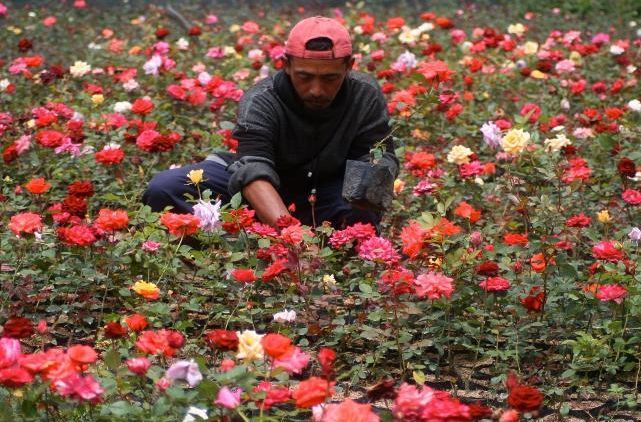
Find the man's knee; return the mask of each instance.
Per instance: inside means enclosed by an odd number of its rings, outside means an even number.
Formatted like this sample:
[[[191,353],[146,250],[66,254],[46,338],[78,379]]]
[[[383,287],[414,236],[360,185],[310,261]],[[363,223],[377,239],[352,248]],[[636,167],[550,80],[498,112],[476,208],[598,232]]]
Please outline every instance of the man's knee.
[[[152,178],[143,194],[142,201],[145,204],[150,206],[152,210],[157,212],[161,211],[168,206],[176,206],[176,198],[180,198],[184,191],[184,186],[181,186],[173,180],[173,172],[171,170],[158,173]],[[177,191],[181,188],[181,192]]]

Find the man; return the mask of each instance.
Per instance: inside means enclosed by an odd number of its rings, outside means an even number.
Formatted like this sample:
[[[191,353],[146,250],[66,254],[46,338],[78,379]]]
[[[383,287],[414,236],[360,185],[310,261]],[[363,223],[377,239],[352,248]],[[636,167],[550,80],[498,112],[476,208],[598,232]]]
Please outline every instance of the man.
[[[371,202],[377,190],[391,193],[393,180],[398,173],[398,161],[394,154],[385,100],[375,80],[370,76],[351,70],[354,60],[349,32],[335,20],[317,16],[300,21],[290,32],[285,49],[287,58],[284,70],[261,81],[245,93],[240,103],[233,135],[239,142],[236,154],[216,153],[200,163],[159,173],[152,180],[142,199],[157,212],[171,204],[176,212],[192,212],[192,206],[185,198],[185,192],[197,197],[195,188],[187,184],[187,173],[194,169],[204,169],[204,180],[201,189],[209,189],[226,203],[239,190],[262,222],[274,226],[280,216],[292,214],[304,224],[315,225],[327,220],[338,228],[360,222],[378,225],[384,205]],[[385,151],[373,166],[369,167],[363,181],[348,180],[348,184],[360,186],[360,199],[348,203],[342,196],[347,160],[369,161],[371,148],[383,144]],[[377,174],[383,186],[371,186],[371,174]]]

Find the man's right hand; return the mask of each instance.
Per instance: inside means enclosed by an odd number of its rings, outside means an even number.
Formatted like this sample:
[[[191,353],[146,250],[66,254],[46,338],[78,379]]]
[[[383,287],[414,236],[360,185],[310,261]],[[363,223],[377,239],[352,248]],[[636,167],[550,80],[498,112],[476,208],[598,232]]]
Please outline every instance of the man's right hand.
[[[256,212],[260,221],[273,227],[276,227],[276,222],[281,215],[290,215],[278,192],[270,182],[261,179],[251,182],[242,188],[242,195]]]

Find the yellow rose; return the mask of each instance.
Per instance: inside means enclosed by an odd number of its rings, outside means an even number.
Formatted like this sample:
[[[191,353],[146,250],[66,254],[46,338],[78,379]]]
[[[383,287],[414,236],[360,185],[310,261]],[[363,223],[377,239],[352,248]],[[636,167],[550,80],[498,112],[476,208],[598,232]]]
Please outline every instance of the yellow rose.
[[[138,281],[132,286],[132,290],[141,296],[145,297],[147,299],[156,299],[159,297],[160,289],[153,283],[142,281]]]
[[[405,182],[403,180],[399,179],[395,179],[393,187],[393,191],[395,195],[399,195],[405,186]]]
[[[575,63],[575,65],[579,66],[582,65],[583,61],[581,54],[576,51],[572,51],[569,56],[569,59]]]
[[[261,342],[263,335],[259,335],[254,331],[250,330],[246,330],[241,333],[237,331],[239,343],[238,346],[238,351],[236,358],[250,361],[255,360],[263,359],[264,355],[264,351]]]
[[[534,78],[535,79],[546,79],[547,77],[547,75],[543,72],[542,72],[537,69],[536,69],[531,72],[530,77]]]
[[[609,211],[606,209],[607,210],[603,210],[597,213],[597,218],[599,222],[604,223],[611,221],[611,218],[609,214]]]
[[[571,141],[563,134],[559,134],[554,138],[546,139],[544,142],[546,151],[554,152],[558,152],[560,150],[564,147],[571,144]]]
[[[501,140],[501,145],[504,151],[510,154],[515,155],[520,154],[528,143],[530,139],[530,134],[526,132],[521,129],[510,129]]]
[[[103,103],[104,101],[104,96],[101,94],[93,94],[91,98],[93,104],[98,105]]]
[[[460,165],[469,163],[469,156],[474,153],[468,148],[462,145],[455,145],[447,155],[447,161],[451,163],[455,163],[458,165]]]
[[[333,274],[329,275],[330,274],[325,274],[322,281],[325,286],[327,287],[336,285],[336,281],[334,276]]]
[[[187,175],[188,178],[191,182],[192,183],[197,185],[203,181],[203,176],[204,170],[202,169],[197,169],[195,170],[191,170]]]

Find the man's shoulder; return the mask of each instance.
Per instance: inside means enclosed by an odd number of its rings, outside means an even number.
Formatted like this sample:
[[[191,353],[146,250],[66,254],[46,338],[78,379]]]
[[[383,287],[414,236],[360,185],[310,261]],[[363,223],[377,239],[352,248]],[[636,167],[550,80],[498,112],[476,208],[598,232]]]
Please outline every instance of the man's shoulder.
[[[358,71],[350,71],[349,77],[352,82],[353,86],[357,89],[361,90],[370,95],[374,94],[378,94],[380,91],[380,87],[378,83],[374,77],[370,74]]]
[[[267,97],[268,98],[272,97],[276,95],[274,91],[273,84],[273,76],[268,76],[255,84],[248,89],[244,94],[241,100],[244,103],[258,99]]]

